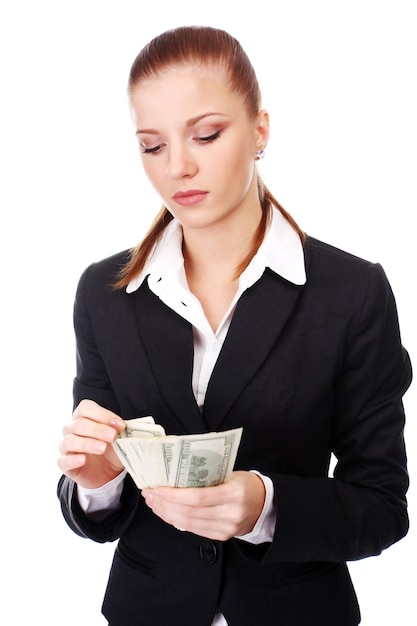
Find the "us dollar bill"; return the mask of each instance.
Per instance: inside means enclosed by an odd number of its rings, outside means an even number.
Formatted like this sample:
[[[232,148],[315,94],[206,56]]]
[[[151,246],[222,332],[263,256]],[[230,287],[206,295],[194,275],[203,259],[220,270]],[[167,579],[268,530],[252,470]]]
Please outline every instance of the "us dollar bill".
[[[220,484],[228,478],[233,470],[242,434],[242,428],[232,429],[227,431],[188,435],[166,435],[163,427],[155,423],[151,416],[126,421],[126,427],[113,444],[114,449],[121,462],[132,477],[139,489],[164,485],[180,487],[206,487]]]
[[[122,430],[120,434],[121,438],[146,437],[165,436],[165,431],[163,427],[155,423],[153,417],[149,416],[143,417],[125,421],[126,426],[124,430]]]

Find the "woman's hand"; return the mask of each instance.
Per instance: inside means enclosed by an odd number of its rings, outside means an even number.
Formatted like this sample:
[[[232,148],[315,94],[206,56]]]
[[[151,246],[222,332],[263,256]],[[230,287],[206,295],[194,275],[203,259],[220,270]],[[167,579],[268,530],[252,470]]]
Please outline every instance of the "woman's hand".
[[[211,539],[224,541],[236,536],[241,536],[252,531],[263,509],[265,498],[265,490],[264,483],[258,475],[252,472],[235,471],[228,481],[218,486],[201,488],[186,488],[164,487],[143,490],[142,494],[147,504],[161,519],[177,528],[191,532]]]
[[[125,423],[118,415],[90,400],[82,400],[74,412],[72,422],[63,428],[63,438],[60,445],[61,455],[58,460],[58,465],[63,473],[85,488],[96,488],[105,484],[117,476],[124,469],[116,455],[111,444],[117,437],[119,432],[125,427]]]

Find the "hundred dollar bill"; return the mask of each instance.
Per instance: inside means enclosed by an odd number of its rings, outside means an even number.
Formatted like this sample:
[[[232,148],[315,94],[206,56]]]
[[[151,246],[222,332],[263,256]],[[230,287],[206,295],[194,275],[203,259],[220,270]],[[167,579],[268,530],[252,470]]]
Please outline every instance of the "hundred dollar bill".
[[[169,485],[180,487],[203,487],[221,484],[228,478],[233,469],[242,433],[242,428],[222,432],[208,433],[201,435],[189,435],[181,437],[174,449],[169,478]]]
[[[135,482],[139,489],[164,485],[183,487],[205,487],[219,484],[225,481],[233,470],[242,434],[242,428],[233,429],[228,431],[189,435],[166,435],[162,426],[155,424],[152,417],[127,420],[125,429],[113,444],[116,454]]]
[[[123,438],[142,437],[165,436],[165,431],[163,427],[155,423],[153,417],[149,416],[144,416],[146,417],[137,418],[125,421],[126,426],[120,435]]]

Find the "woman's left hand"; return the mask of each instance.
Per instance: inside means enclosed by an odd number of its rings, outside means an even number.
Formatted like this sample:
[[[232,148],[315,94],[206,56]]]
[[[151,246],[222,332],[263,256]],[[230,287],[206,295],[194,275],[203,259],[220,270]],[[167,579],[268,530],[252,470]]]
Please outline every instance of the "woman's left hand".
[[[188,531],[210,539],[224,541],[236,536],[241,536],[252,531],[263,509],[265,498],[265,489],[263,481],[256,473],[244,471],[237,471],[232,473],[230,478],[224,483],[217,486],[201,488],[190,488],[160,487],[152,489],[148,488],[142,491],[146,504],[163,520],[179,529]]]

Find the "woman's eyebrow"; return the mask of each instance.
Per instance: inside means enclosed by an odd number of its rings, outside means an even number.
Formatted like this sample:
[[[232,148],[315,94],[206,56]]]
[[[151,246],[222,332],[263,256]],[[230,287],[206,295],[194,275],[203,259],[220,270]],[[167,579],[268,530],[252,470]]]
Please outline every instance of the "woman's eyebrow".
[[[187,120],[186,125],[186,127],[191,127],[203,119],[210,116],[225,116],[225,114],[218,112],[208,112]]]
[[[218,112],[207,112],[192,118],[186,121],[185,125],[188,129],[193,126],[204,118],[212,116],[221,116],[225,117],[225,114]],[[135,134],[159,134],[159,131],[150,128],[148,129],[138,129]]]

